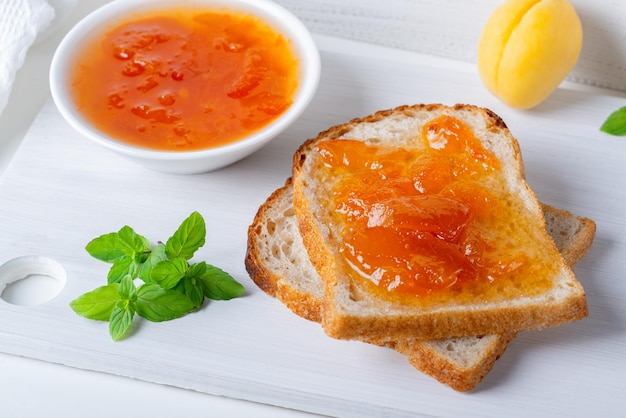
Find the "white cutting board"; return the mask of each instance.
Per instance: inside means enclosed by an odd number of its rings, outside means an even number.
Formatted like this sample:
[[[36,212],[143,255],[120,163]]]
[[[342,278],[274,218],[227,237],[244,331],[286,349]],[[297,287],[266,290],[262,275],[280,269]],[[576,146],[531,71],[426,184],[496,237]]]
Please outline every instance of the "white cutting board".
[[[626,281],[622,277],[626,268],[626,139],[601,134],[597,129],[610,112],[626,104],[626,95],[606,92],[584,92],[569,86],[559,89],[546,103],[529,112],[509,110],[484,91],[473,66],[325,37],[317,37],[323,59],[323,73],[318,95],[300,120],[277,140],[247,159],[218,172],[183,177],[148,171],[81,138],[65,123],[51,101],[45,104],[0,183],[0,264],[24,255],[48,256],[64,265],[68,280],[58,297],[37,306],[15,306],[0,299],[0,351],[76,367],[225,396],[337,416],[393,415],[476,416],[616,416],[626,410]],[[582,321],[539,332],[526,332],[516,339],[475,392],[461,395],[412,368],[404,357],[389,349],[327,338],[318,325],[296,317],[279,303],[256,288],[244,270],[246,230],[261,202],[290,175],[291,156],[299,144],[327,127],[381,109],[420,102],[469,103],[486,106],[500,114],[520,141],[529,181],[543,201],[595,219],[598,226],[596,240],[588,256],[575,269],[588,294],[590,317]],[[128,224],[153,241],[167,239],[180,222],[195,209],[207,220],[208,242],[194,257],[223,267],[248,288],[245,297],[226,302],[211,302],[199,312],[171,322],[156,324],[140,321],[132,336],[116,344],[109,339],[106,324],[82,319],[69,310],[68,302],[103,283],[109,266],[90,257],[83,248],[93,238]]]

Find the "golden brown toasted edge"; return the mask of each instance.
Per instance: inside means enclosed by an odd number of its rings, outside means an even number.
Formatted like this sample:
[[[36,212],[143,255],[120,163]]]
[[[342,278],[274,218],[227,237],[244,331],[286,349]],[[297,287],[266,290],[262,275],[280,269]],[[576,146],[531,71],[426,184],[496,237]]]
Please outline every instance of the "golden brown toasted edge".
[[[502,333],[511,330],[534,329],[555,326],[587,317],[588,309],[584,291],[566,262],[561,257],[557,262],[561,271],[566,273],[570,280],[572,292],[559,306],[530,302],[525,309],[505,308],[478,312],[453,310],[402,317],[404,323],[399,323],[395,318],[377,316],[375,322],[369,317],[349,313],[331,302],[332,297],[326,297],[322,325],[329,336],[342,339],[362,339],[366,334],[374,339],[381,338],[391,330],[399,336],[403,335],[412,336],[419,330],[421,339],[445,338],[451,335],[468,335]],[[301,174],[308,155],[318,141],[334,139],[348,132],[357,124],[376,122],[395,113],[410,117],[421,111],[445,110],[479,112],[484,118],[488,131],[506,136],[511,148],[504,151],[511,171],[509,181],[515,183],[519,181],[526,194],[526,208],[543,223],[543,216],[541,206],[534,192],[525,181],[523,165],[519,145],[500,117],[490,110],[471,105],[457,105],[450,107],[439,104],[403,106],[386,110],[333,127],[321,133],[314,139],[306,141],[295,153],[293,169],[294,185],[294,208],[303,240],[311,261],[322,278],[326,288],[330,295],[339,281],[336,273],[334,252],[324,244],[325,240],[315,220],[305,190],[308,180]],[[551,242],[548,232],[544,229],[539,232]],[[534,313],[529,315],[529,308]]]
[[[278,285],[278,290],[276,296],[276,298],[295,314],[303,318],[314,322],[321,323],[322,319],[322,310],[323,305],[320,300],[309,293],[305,292],[301,292],[284,283],[281,281]]]
[[[489,338],[488,344],[484,345],[481,351],[479,360],[466,367],[461,366],[455,362],[448,356],[442,355],[434,349],[432,343],[426,342],[398,341],[393,348],[397,351],[407,356],[410,364],[418,370],[459,392],[468,392],[474,390],[479,383],[484,379],[507,349],[512,340],[517,336],[518,332],[510,332],[504,334],[492,335],[485,337],[471,337],[475,338]]]
[[[352,340],[383,340],[392,335],[394,340],[415,338],[422,339],[438,339],[485,334],[500,334],[513,330],[536,330],[557,326],[582,319],[588,315],[588,308],[582,288],[576,290],[558,305],[546,306],[540,303],[527,303],[522,311],[514,306],[502,306],[477,315],[473,312],[451,309],[445,312],[429,312],[425,314],[406,316],[400,321],[395,317],[377,317],[374,322],[369,317],[356,314],[337,311],[333,305],[330,310],[328,300],[326,298],[322,324],[327,335],[337,339]]]

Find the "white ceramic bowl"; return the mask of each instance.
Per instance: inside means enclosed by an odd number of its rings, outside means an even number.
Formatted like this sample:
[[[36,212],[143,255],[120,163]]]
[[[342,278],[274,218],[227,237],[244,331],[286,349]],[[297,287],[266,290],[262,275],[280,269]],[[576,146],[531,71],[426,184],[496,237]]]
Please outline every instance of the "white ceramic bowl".
[[[313,98],[318,85],[320,74],[320,61],[319,52],[308,30],[297,18],[284,8],[268,0],[115,0],[94,11],[83,19],[71,29],[61,42],[53,57],[50,72],[50,84],[52,97],[61,114],[79,133],[111,150],[130,158],[148,168],[164,172],[184,174],[199,173],[215,170],[233,163],[251,154],[269,142],[297,120]],[[246,12],[258,17],[290,40],[300,66],[300,76],[299,83],[292,105],[277,119],[262,129],[251,134],[247,137],[227,145],[198,151],[179,152],[157,151],[130,145],[115,139],[97,130],[81,114],[74,103],[70,93],[69,75],[74,64],[76,52],[84,42],[88,42],[103,31],[118,19],[133,13],[186,5],[214,7],[221,7]]]

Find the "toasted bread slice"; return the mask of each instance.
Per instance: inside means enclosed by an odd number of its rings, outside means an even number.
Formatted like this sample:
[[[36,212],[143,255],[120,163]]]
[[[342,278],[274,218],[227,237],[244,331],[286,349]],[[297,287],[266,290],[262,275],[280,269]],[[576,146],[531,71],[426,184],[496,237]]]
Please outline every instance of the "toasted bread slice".
[[[324,292],[321,279],[310,262],[299,232],[292,205],[293,191],[290,179],[284,186],[275,191],[259,209],[255,218],[248,231],[248,245],[245,264],[251,278],[262,290],[278,299],[297,315],[312,321],[321,322]],[[471,391],[492,368],[517,333],[512,332],[506,334],[424,341],[410,340],[391,342],[387,345],[406,355],[413,366],[458,391]],[[568,212],[544,205],[544,214],[549,231],[567,262],[573,265],[584,257],[593,240],[595,232],[595,223],[589,219],[575,216]]]
[[[492,334],[504,334],[508,332],[549,327],[584,318],[588,313],[584,290],[557,249],[546,230],[541,205],[525,180],[520,150],[517,142],[501,119],[489,110],[473,106],[415,105],[387,110],[334,127],[305,142],[295,153],[293,169],[294,210],[309,258],[324,282],[325,302],[322,326],[328,335],[335,338],[377,341],[411,339],[429,339]],[[336,215],[336,208],[332,200],[335,186],[342,178],[327,169],[318,147],[326,141],[348,139],[420,153],[427,147],[419,135],[426,123],[443,114],[454,118],[469,127],[484,149],[495,157],[500,167],[497,171],[498,178],[489,178],[489,188],[495,181],[494,194],[507,203],[508,215],[491,217],[489,222],[500,226],[486,231],[499,237],[492,242],[505,241],[517,251],[532,251],[532,261],[526,263],[530,272],[510,280],[499,278],[497,290],[488,290],[491,280],[482,276],[480,283],[431,297],[406,299],[402,303],[372,291],[373,280],[364,279],[346,262],[341,253],[344,225]],[[533,243],[522,248],[512,241],[520,238],[529,240]],[[482,286],[480,292],[470,286]]]

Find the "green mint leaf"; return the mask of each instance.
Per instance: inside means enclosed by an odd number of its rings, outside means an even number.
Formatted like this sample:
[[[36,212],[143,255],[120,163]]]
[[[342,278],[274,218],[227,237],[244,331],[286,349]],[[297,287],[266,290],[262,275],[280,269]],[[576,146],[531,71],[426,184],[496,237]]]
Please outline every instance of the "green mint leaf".
[[[130,275],[134,278],[137,274],[138,266],[134,259],[129,256],[125,255],[120,258],[114,261],[108,273],[107,278],[107,283],[119,283],[126,275]]]
[[[107,275],[108,284],[85,294],[70,302],[70,306],[76,313],[89,319],[109,321],[109,332],[113,340],[118,341],[128,335],[135,314],[154,322],[166,321],[181,317],[200,308],[206,297],[225,300],[240,296],[245,292],[245,288],[224,271],[202,262],[189,265],[189,261],[197,250],[205,244],[206,226],[203,217],[197,212],[193,212],[164,244],[160,243],[151,248],[149,241],[126,225],[118,231],[100,236],[88,243],[85,250],[96,259],[112,264]],[[144,282],[140,287],[135,286],[138,279]]]
[[[118,292],[121,298],[128,301],[132,301],[136,299],[136,288],[133,280],[133,276],[127,274],[120,282],[120,284],[118,288]]]
[[[141,266],[138,273],[139,278],[143,280],[146,283],[153,283],[151,276],[151,272],[154,266],[160,262],[168,259],[165,253],[165,244],[160,243],[154,246],[152,250],[145,261]]]
[[[195,310],[199,309],[202,305],[204,301],[204,293],[203,289],[201,285],[195,278],[191,278],[185,277],[179,283],[175,289],[188,297],[194,306]]]
[[[205,273],[207,264],[203,262],[191,264],[186,272],[185,277],[181,282],[182,286],[178,286],[178,290],[183,292],[194,304],[197,310],[201,307],[204,301],[204,289],[202,283],[201,276]]]
[[[86,247],[87,252],[93,257],[106,262],[111,263],[125,256],[129,256],[133,259],[137,253],[139,253],[150,250],[150,244],[145,238],[135,233],[133,229],[125,225],[117,232],[106,234],[92,240]]]
[[[121,243],[126,246],[128,251],[134,253],[139,253],[150,250],[150,242],[144,237],[136,233],[132,228],[128,226],[124,226],[118,231],[118,235]]]
[[[201,276],[205,273],[207,266],[208,265],[204,262],[199,262],[193,264],[189,266],[187,271],[186,276],[192,278],[196,278]]]
[[[166,253],[169,259],[182,258],[189,261],[197,250],[205,244],[206,228],[204,220],[198,212],[193,212],[188,218],[183,221],[177,230],[166,242]]]
[[[121,299],[118,292],[119,284],[115,283],[97,288],[80,296],[76,299],[70,302],[70,307],[79,315],[94,320],[108,321],[115,306]]]
[[[118,233],[117,232],[106,234],[96,238],[89,242],[86,247],[87,252],[93,257],[99,260],[110,263],[128,255],[121,247],[120,249]]]
[[[606,120],[601,127],[600,130],[611,135],[622,136],[626,135],[626,106],[625,106],[612,113]]]
[[[118,341],[125,337],[129,330],[135,313],[131,303],[127,301],[120,301],[113,309],[110,317],[109,326],[109,334],[114,341]]]
[[[195,309],[193,303],[182,293],[175,290],[165,290],[156,284],[145,284],[140,287],[137,292],[137,299],[135,303],[136,313],[146,319],[155,322],[167,321],[181,317]]]
[[[210,299],[219,300],[229,300],[240,296],[245,292],[245,288],[229,274],[214,266],[207,264],[205,271],[198,279],[198,280],[202,285],[205,296]]]
[[[171,289],[177,285],[180,280],[184,277],[188,267],[188,262],[182,258],[174,258],[176,259],[162,261],[156,264],[153,268],[150,274],[152,281],[160,285],[164,289]]]

